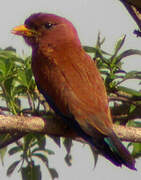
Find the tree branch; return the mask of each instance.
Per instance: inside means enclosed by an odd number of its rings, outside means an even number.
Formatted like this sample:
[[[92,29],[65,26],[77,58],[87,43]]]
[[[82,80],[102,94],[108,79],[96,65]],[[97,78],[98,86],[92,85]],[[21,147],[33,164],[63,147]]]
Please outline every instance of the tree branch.
[[[130,3],[126,0],[120,0],[121,2],[125,7],[134,20],[138,26],[141,31],[141,11],[140,7],[135,6],[135,4]]]
[[[45,134],[62,137],[67,137],[71,138],[75,140],[81,140],[81,139],[72,128],[71,130],[68,125],[59,117],[56,115],[52,113],[50,113],[43,118],[39,117],[35,116],[37,117],[31,116],[33,117],[17,116],[10,116],[0,115],[0,133],[20,133],[24,135],[25,134],[31,132],[33,132]],[[114,130],[119,138],[122,140],[127,141],[137,142],[141,142],[141,128],[129,127],[122,126],[118,125],[114,125]]]

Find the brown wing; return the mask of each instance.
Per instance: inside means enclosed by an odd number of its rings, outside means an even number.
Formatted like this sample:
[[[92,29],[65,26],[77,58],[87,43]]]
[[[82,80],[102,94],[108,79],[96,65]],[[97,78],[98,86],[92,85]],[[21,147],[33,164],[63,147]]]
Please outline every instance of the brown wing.
[[[79,50],[79,52],[75,52],[79,49],[75,49],[72,53],[68,53],[71,55],[69,57],[67,53],[64,60],[64,56],[62,57],[56,58],[56,63],[61,71],[63,75],[67,85],[68,85],[65,92],[65,89],[63,92],[65,100],[68,104],[67,105],[69,109],[70,112],[72,113],[76,120],[80,125],[87,133],[91,135],[91,133],[92,127],[104,134],[107,135],[112,132],[111,131],[112,127],[112,122],[110,112],[108,105],[108,101],[106,92],[103,81],[94,61],[85,53],[83,49]]]

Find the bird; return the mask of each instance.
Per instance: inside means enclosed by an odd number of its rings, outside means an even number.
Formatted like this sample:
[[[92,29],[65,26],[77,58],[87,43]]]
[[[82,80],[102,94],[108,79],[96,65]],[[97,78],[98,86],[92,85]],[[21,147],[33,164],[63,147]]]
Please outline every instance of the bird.
[[[33,74],[38,88],[45,98],[48,103],[55,113],[61,117],[67,125],[71,128],[88,143],[98,150],[98,152],[115,165],[119,167],[125,166],[130,169],[135,170],[135,160],[121,142],[117,136],[113,129],[113,124],[110,109],[108,103],[108,98],[105,86],[103,80],[94,60],[85,52],[79,38],[77,31],[72,23],[65,18],[54,14],[39,12],[31,15],[26,19],[23,25],[16,26],[12,29],[12,33],[23,37],[25,41],[32,49],[32,61],[31,65]]]

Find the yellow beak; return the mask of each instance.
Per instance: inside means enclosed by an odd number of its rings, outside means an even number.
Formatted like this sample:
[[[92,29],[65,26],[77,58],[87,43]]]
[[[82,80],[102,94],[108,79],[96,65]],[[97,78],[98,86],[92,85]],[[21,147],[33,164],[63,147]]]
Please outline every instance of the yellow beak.
[[[34,30],[28,28],[24,25],[19,25],[21,26],[14,27],[11,32],[14,34],[22,36],[31,37],[36,36],[34,35],[38,33]]]

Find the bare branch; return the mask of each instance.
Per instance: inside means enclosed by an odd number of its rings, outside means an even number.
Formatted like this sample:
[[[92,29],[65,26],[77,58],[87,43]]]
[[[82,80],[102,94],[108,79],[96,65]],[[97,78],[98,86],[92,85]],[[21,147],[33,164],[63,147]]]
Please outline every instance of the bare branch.
[[[119,138],[124,141],[139,142],[141,142],[141,128],[133,127],[129,127],[118,125],[114,125],[114,130]]]
[[[125,0],[120,0],[127,10],[134,20],[138,26],[141,31],[141,13],[139,9],[133,5],[129,4],[129,2]]]
[[[53,114],[49,114],[45,117],[47,118],[36,117],[12,116],[8,116],[0,115],[0,133],[25,133],[33,132],[57,136],[69,137],[75,140],[81,140],[81,139],[72,128],[71,130],[68,125],[59,117]],[[120,139],[125,141],[140,142],[141,142],[141,128],[129,127],[114,125],[114,130]]]

